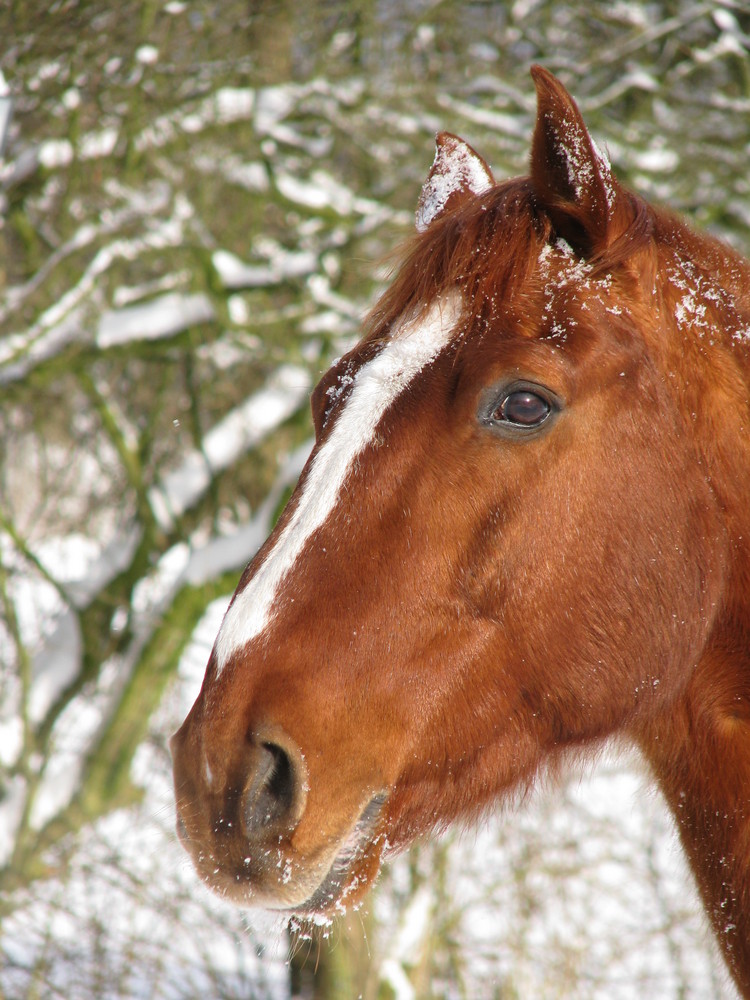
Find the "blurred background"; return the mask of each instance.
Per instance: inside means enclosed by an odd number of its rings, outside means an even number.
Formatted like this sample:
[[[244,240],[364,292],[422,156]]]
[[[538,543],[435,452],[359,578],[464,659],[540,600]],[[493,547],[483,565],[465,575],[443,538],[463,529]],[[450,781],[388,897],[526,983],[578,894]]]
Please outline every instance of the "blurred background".
[[[282,918],[231,908],[202,889],[176,842],[167,740],[196,696],[215,632],[242,569],[272,526],[310,447],[309,390],[332,360],[355,340],[361,317],[388,280],[387,254],[412,230],[414,209],[440,127],[461,134],[491,162],[497,178],[524,172],[536,105],[528,65],[541,61],[567,84],[620,177],[651,200],[669,204],[746,251],[750,250],[750,15],[745,3],[525,0],[510,3],[437,0],[6,0],[0,11],[0,867],[0,996],[8,998],[444,998],[714,998],[734,996],[714,948],[665,808],[635,756],[605,747],[598,762],[488,819],[480,828],[423,843],[390,863],[364,909],[321,933],[290,929]]]

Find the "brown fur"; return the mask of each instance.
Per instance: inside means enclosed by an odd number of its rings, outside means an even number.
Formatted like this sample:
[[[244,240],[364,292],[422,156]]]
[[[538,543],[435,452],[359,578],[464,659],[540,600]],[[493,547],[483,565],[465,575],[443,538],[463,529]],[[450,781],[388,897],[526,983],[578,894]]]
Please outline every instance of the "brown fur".
[[[605,173],[574,103],[556,79],[535,68],[539,107],[530,176],[458,199],[407,247],[398,275],[367,321],[364,339],[316,389],[312,406],[321,443],[337,418],[325,390],[346,366],[353,371],[377,351],[397,322],[457,287],[467,302],[460,336],[383,416],[378,443],[363,454],[335,510],[306,548],[279,594],[273,628],[238,654],[217,680],[212,658],[200,697],[173,744],[181,834],[207,882],[241,900],[294,906],[317,886],[330,859],[371,801],[386,802],[330,904],[357,899],[377,870],[385,839],[396,847],[459,817],[471,816],[570,752],[592,751],[604,737],[620,734],[640,746],[673,811],[710,918],[740,991],[750,998],[750,612],[749,385],[750,267],[738,254],[624,190]],[[564,405],[552,429],[524,442],[497,439],[477,422],[477,407],[488,388],[518,376],[551,388]],[[261,741],[281,746],[305,778],[292,821],[264,836],[243,829],[241,805],[258,764]],[[280,882],[271,862],[243,860],[260,849],[289,868],[289,882]],[[572,134],[582,181],[572,184],[565,144]],[[214,774],[211,789],[200,773],[204,758]]]

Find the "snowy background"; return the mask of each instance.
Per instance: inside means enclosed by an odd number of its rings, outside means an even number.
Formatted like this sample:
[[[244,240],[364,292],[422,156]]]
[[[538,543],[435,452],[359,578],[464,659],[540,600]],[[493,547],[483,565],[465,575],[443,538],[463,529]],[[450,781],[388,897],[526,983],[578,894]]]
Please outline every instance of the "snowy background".
[[[418,846],[389,865],[367,907],[320,939],[293,938],[280,918],[232,909],[202,890],[176,842],[167,740],[196,695],[213,638],[240,571],[268,532],[309,449],[308,392],[328,364],[355,339],[360,318],[388,278],[387,254],[408,232],[439,127],[461,134],[485,156],[499,178],[524,171],[536,104],[527,67],[541,61],[568,84],[622,179],[653,200],[669,203],[745,250],[750,250],[750,17],[743,3],[518,0],[514,3],[367,0],[286,2],[13,0],[0,9],[0,449],[0,995],[5,997],[136,998],[537,998],[693,1000],[734,996],[711,942],[668,815],[634,755],[605,747],[599,760],[472,830]]]

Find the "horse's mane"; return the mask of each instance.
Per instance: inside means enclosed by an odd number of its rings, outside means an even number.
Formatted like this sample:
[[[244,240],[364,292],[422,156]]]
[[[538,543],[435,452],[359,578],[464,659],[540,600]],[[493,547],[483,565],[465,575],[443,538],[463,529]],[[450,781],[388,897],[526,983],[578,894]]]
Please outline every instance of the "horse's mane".
[[[529,178],[516,178],[497,186],[478,199],[474,199],[445,214],[432,223],[426,232],[416,234],[400,248],[396,262],[396,275],[390,286],[365,320],[365,337],[372,340],[386,335],[401,316],[415,314],[435,299],[443,290],[460,285],[469,311],[468,320],[496,318],[517,293],[522,297],[535,287],[534,273],[544,247],[556,241],[558,235],[549,214],[535,197]],[[647,244],[652,236],[654,213],[643,199],[622,191],[633,218],[625,232],[604,252],[593,255],[589,261],[593,274],[611,271]]]
[[[424,233],[417,233],[403,244],[394,260],[395,279],[364,321],[365,338],[372,341],[387,336],[400,317],[418,314],[444,290],[459,286],[463,289],[467,323],[488,322],[502,316],[512,302],[521,309],[525,298],[538,290],[536,273],[541,252],[560,237],[547,209],[535,197],[530,178],[515,178],[497,186],[479,198],[469,200],[435,220]],[[688,262],[715,283],[718,279],[728,294],[724,299],[734,317],[721,317],[729,329],[742,327],[737,314],[750,318],[750,272],[744,259],[728,245],[709,235],[693,231],[678,215],[654,207],[623,187],[618,187],[619,209],[628,220],[618,237],[603,250],[586,256],[590,276],[614,272],[640,252],[653,251],[652,269],[661,269],[672,254]]]

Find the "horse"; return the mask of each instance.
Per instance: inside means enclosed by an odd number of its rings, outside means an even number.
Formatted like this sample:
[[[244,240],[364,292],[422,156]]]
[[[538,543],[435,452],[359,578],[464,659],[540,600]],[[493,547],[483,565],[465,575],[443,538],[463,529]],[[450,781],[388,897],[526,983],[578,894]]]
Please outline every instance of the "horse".
[[[738,989],[750,998],[750,266],[735,250],[625,188],[593,140],[572,97],[552,73],[534,66],[537,109],[528,176],[496,182],[486,161],[464,140],[443,132],[418,204],[416,225],[391,284],[366,318],[359,343],[330,368],[311,395],[316,441],[294,492],[267,541],[244,571],[215,641],[199,696],[172,744],[178,834],[204,883],[232,901],[308,915],[333,915],[361,902],[387,853],[458,820],[476,819],[500,799],[617,737],[637,747],[670,807],[709,919]]]

